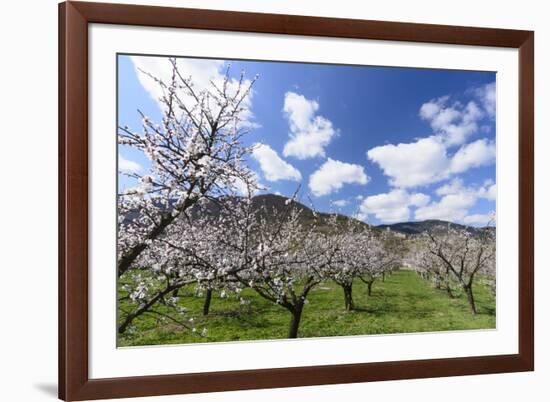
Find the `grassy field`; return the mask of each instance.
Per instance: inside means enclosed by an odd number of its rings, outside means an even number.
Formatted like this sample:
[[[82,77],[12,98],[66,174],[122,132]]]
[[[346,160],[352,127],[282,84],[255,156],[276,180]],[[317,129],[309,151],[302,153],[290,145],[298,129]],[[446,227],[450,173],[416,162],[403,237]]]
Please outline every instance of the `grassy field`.
[[[459,292],[453,300],[442,290],[433,289],[429,284],[412,271],[398,271],[384,280],[375,282],[371,296],[367,296],[367,286],[358,280],[354,285],[353,294],[356,310],[351,312],[344,311],[343,290],[333,282],[323,283],[311,292],[304,310],[298,337],[313,337],[376,334],[495,328],[495,300],[488,288],[478,284],[473,287],[479,313],[475,316],[470,313],[465,296]],[[188,308],[188,317],[194,317],[193,325],[199,333],[203,328],[208,328],[208,336],[204,338],[153,315],[142,315],[134,321],[134,329],[118,337],[119,346],[127,346],[249,340],[278,339],[286,337],[290,318],[288,311],[260,297],[253,290],[245,289],[241,295],[251,303],[242,305],[236,297],[220,298],[219,293],[214,294],[209,315],[205,317],[201,315],[203,298],[196,296],[194,288],[189,288],[180,293],[180,305]],[[158,311],[172,312],[162,305]],[[121,302],[120,309],[127,310],[128,306]]]

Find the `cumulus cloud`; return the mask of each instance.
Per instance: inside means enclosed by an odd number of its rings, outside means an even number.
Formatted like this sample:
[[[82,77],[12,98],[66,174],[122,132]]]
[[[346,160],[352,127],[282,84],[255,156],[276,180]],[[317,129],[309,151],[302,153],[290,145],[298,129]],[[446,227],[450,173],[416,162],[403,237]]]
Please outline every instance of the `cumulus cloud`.
[[[321,196],[329,194],[339,190],[345,184],[359,184],[363,185],[368,183],[369,179],[362,166],[355,164],[346,163],[328,158],[321,167],[310,176],[309,183],[309,188],[315,196]]]
[[[496,184],[490,179],[486,180],[479,188],[472,186],[464,186],[463,180],[459,178],[456,178],[448,183],[440,187],[435,190],[436,194],[442,196],[454,194],[469,193],[476,196],[478,198],[483,198],[489,200],[496,200]]]
[[[446,195],[459,193],[465,191],[462,179],[458,178],[453,179],[453,180],[446,184],[441,186],[435,190],[435,193],[440,196],[444,196]]]
[[[121,155],[119,153],[118,160],[118,167],[119,171],[120,171],[128,173],[136,173],[142,170],[142,166],[138,163],[134,161],[126,159]]]
[[[430,197],[423,193],[411,193],[403,189],[395,189],[389,192],[367,197],[360,203],[358,219],[366,219],[370,214],[383,223],[390,223],[406,221],[410,220],[414,208],[414,220],[428,220],[433,219],[460,222],[470,225],[487,225],[491,220],[491,214],[469,214],[470,208],[474,206],[479,198],[489,198],[491,192],[495,191],[496,185],[488,179],[481,187],[465,186],[461,179],[456,178],[438,188],[434,192],[441,198],[432,201]]]
[[[421,193],[414,193],[409,196],[409,202],[411,206],[420,207],[424,206],[430,202],[430,198],[428,195]]]
[[[334,206],[341,208],[345,207],[350,204],[349,200],[341,199],[340,200],[336,200],[331,202]]]
[[[367,152],[368,159],[380,166],[386,176],[389,176],[390,185],[401,188],[415,187],[432,183],[445,179],[448,175],[448,168],[449,162],[445,145],[438,137],[433,136],[424,138],[412,143],[402,143],[395,145],[391,144],[375,147]]]
[[[331,121],[322,116],[316,114],[319,108],[318,102],[314,100],[310,100],[301,95],[294,92],[287,92],[285,95],[283,110],[289,122],[290,134],[290,140],[286,143],[282,154],[287,157],[291,156],[301,159],[306,159],[319,156],[325,157],[325,148],[337,133],[333,126]]]
[[[467,215],[468,211],[476,202],[476,195],[466,192],[467,193],[450,194],[443,196],[438,202],[434,202],[415,210],[415,218],[418,220],[424,220],[433,219],[453,221],[460,221]]]
[[[463,222],[468,225],[477,226],[484,226],[494,224],[494,213],[490,213],[486,214],[475,214],[466,216],[463,218]]]
[[[430,124],[433,131],[431,136],[417,139],[410,143],[388,144],[370,149],[367,153],[368,159],[377,164],[388,178],[390,186],[398,188],[410,188],[432,184],[444,180],[473,168],[490,165],[495,162],[496,154],[495,142],[485,138],[476,140],[468,143],[468,139],[474,134],[490,132],[490,127],[487,123],[487,116],[494,117],[495,103],[495,84],[493,83],[466,91],[473,99],[466,103],[451,102],[451,96],[444,96],[425,103],[419,108],[419,117]]]
[[[259,192],[264,190],[268,190],[269,188],[263,185],[260,181],[260,179],[257,173],[251,170],[251,184],[252,182],[256,185],[249,187],[243,179],[237,177],[233,179],[232,183],[234,188],[238,194],[245,196],[252,196],[259,193]]]
[[[401,188],[409,188],[431,184],[447,179],[454,174],[462,173],[472,168],[484,166],[494,163],[496,155],[495,143],[485,139],[481,139],[462,146],[454,155],[450,156],[444,143],[438,136],[424,137],[412,143],[389,144],[373,148],[367,152],[367,158],[378,165],[385,175],[389,177],[389,184],[394,187]]]
[[[157,82],[145,73],[147,73],[161,80],[167,85],[171,82],[172,72],[172,65],[167,57],[140,56],[131,56],[130,58],[134,66],[139,82],[157,104],[162,111],[166,106],[160,101],[164,94],[163,90]],[[223,60],[203,59],[177,58],[176,61],[180,74],[185,78],[190,78],[194,86],[194,90],[199,93],[208,89],[212,90],[211,82],[215,83],[220,89],[222,87],[227,65]],[[241,105],[243,108],[241,115],[243,126],[258,126],[254,121],[253,114],[251,110],[252,104],[253,91],[251,91]],[[239,84],[238,79],[230,79],[227,88],[230,95],[235,94]],[[191,106],[196,102],[191,97],[183,91],[177,95],[188,105]],[[245,87],[249,86],[251,81],[246,79],[242,81]],[[212,102],[211,106],[214,110],[217,106]]]
[[[471,168],[489,165],[495,162],[496,154],[496,150],[495,143],[486,139],[481,139],[463,146],[456,152],[451,161],[450,170],[453,173],[462,173]]]
[[[473,100],[464,105],[458,102],[449,105],[450,96],[445,96],[430,101],[423,104],[419,110],[419,114],[422,119],[428,121],[435,134],[441,137],[444,143],[448,146],[463,144],[471,135],[478,131],[478,123],[484,116],[483,112]]]
[[[446,220],[456,222],[462,222],[468,224],[486,224],[490,221],[481,222],[487,216],[480,214],[468,215],[470,208],[474,206],[480,197],[490,199],[494,194],[496,190],[496,185],[491,181],[486,181],[480,188],[466,187],[461,179],[457,178],[435,190],[436,194],[441,196],[440,200],[429,204],[419,208],[415,211],[415,219],[420,220],[433,219]]]
[[[492,82],[474,90],[474,92],[480,100],[486,113],[491,117],[494,117],[496,114],[496,83]]]
[[[265,179],[273,182],[281,180],[301,181],[302,177],[299,171],[289,163],[280,158],[276,151],[272,149],[269,145],[263,144],[255,144],[252,155],[259,163]]]
[[[497,193],[497,189],[496,185],[491,181],[487,181],[478,191],[478,197],[483,198],[489,200],[496,200]]]
[[[411,194],[404,190],[400,189],[396,189],[389,192],[367,197],[362,202],[359,209],[359,218],[366,218],[370,215],[374,215],[375,218],[385,223],[391,223],[403,221],[408,221],[410,218],[410,207],[422,207],[426,205],[430,202],[430,197],[422,193],[417,193]]]

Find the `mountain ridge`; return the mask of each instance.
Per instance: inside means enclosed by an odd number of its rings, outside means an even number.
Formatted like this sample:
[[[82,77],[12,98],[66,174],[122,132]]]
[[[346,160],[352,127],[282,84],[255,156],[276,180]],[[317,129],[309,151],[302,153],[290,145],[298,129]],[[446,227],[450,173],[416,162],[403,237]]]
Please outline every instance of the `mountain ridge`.
[[[311,208],[296,200],[291,200],[295,207],[299,209],[304,223],[313,223],[316,215],[324,220],[335,214],[337,215],[337,219],[344,222],[351,219],[355,220],[380,231],[386,230],[407,235],[415,235],[430,231],[441,231],[446,230],[449,226],[454,229],[461,230],[466,230],[472,233],[479,233],[481,228],[460,224],[442,220],[433,220],[397,222],[390,224],[373,225],[350,216],[335,212],[325,212],[315,211]],[[252,203],[258,208],[262,206],[266,208],[266,216],[269,220],[269,211],[281,212],[287,209],[289,197],[270,193],[257,195],[252,198]],[[211,214],[215,215],[220,212],[213,202],[207,204],[206,208]],[[135,214],[130,214],[129,218],[135,217]],[[191,213],[196,209],[192,207]]]
[[[371,225],[367,223],[363,222],[368,225],[381,230],[389,230],[407,235],[419,234],[428,231],[446,230],[449,227],[459,230],[466,230],[472,233],[476,233],[481,229],[477,227],[465,225],[443,220],[429,219],[431,220],[398,222],[390,224]],[[269,208],[285,208],[288,197],[272,194],[262,194],[253,197],[253,203],[262,204]],[[292,201],[302,212],[307,219],[313,219],[313,210],[309,207],[298,201]],[[318,215],[328,217],[334,213],[320,212],[315,211]],[[343,214],[335,213],[345,219],[356,219]]]

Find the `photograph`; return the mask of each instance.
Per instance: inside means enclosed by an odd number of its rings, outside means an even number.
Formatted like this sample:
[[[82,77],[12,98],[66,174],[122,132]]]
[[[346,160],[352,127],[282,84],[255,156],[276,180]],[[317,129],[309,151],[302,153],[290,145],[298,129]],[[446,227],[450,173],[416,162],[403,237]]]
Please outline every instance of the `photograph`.
[[[117,54],[117,190],[117,346],[134,346],[283,339],[496,329],[496,72],[248,60],[214,59],[159,55]]]

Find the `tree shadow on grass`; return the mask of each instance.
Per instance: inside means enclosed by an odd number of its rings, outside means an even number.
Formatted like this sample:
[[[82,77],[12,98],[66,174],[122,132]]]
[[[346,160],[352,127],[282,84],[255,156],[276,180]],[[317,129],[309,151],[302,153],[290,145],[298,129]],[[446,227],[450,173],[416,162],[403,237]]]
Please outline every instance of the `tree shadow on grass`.
[[[253,307],[248,305],[247,308],[242,309],[239,314],[234,317],[239,324],[239,325],[251,328],[268,328],[273,325],[267,317],[269,312],[270,312],[269,308],[258,306]]]
[[[269,328],[273,325],[268,321],[266,320],[262,320],[261,317],[252,317],[240,316],[238,320],[239,324],[239,326],[246,328],[252,328],[256,329],[263,328]]]
[[[210,312],[209,313],[205,318],[210,317],[234,318],[238,318],[245,314],[243,311],[239,310],[218,310]]]
[[[484,314],[492,316],[495,316],[496,314],[496,306],[492,306],[490,307],[486,306],[482,306],[478,308],[478,314]]]
[[[418,319],[421,318],[426,318],[437,312],[437,308],[434,306],[421,305],[429,298],[425,295],[409,294],[404,297],[407,303],[397,304],[391,299],[391,295],[386,294],[389,292],[382,292],[382,294],[374,296],[371,296],[371,303],[366,305],[356,305],[355,311],[362,312],[370,314],[376,318],[381,318],[390,315],[399,315],[403,317],[403,319],[412,318]]]

